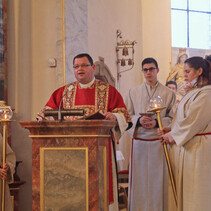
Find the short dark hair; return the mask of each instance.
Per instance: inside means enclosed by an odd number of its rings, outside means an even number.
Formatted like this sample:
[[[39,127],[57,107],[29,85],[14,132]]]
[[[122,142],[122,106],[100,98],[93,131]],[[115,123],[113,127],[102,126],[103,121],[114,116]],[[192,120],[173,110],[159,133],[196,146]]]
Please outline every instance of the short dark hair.
[[[90,64],[93,65],[93,59],[92,58],[89,54],[85,53],[81,53],[81,54],[76,55],[73,60],[73,64],[74,66],[74,62],[76,58],[80,58],[85,57],[89,60]]]
[[[145,58],[142,62],[142,68],[144,64],[146,64],[153,63],[156,67],[157,68],[158,68],[158,64],[156,60],[154,58],[148,57],[149,58]]]
[[[165,85],[168,86],[170,84],[176,85],[175,86],[177,90],[177,83],[174,81],[167,81]]]

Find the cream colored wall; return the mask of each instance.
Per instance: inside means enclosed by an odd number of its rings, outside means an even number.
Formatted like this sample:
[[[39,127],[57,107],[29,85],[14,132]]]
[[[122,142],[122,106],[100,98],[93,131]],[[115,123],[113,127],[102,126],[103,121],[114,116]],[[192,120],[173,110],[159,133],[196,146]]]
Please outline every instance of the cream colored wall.
[[[170,0],[159,1],[153,0],[132,1],[128,0],[116,0],[114,1],[110,0],[106,1],[102,0],[90,0],[88,6],[88,46],[90,54],[97,60],[99,55],[105,58],[105,62],[111,70],[113,75],[116,77],[117,72],[116,63],[116,53],[115,49],[116,45],[116,30],[120,29],[124,40],[135,40],[138,42],[135,46],[135,64],[133,69],[125,73],[121,74],[119,90],[124,97],[127,95],[129,88],[145,81],[141,72],[141,61],[147,57],[153,57],[159,62],[160,72],[157,78],[163,83],[164,83],[170,69],[171,53],[171,39],[170,35],[171,31],[170,24]]]
[[[19,121],[31,120],[35,120],[35,115],[44,105],[48,99],[51,93],[56,87],[56,68],[48,68],[47,61],[49,57],[56,57],[56,20],[57,10],[58,8],[57,1],[47,0],[9,0],[8,3],[8,85],[8,102],[15,110],[14,118],[16,122],[12,123],[12,146],[16,154],[17,160],[21,160],[24,162],[18,166],[18,176],[27,183],[23,185],[20,191],[20,210],[31,210],[32,199],[31,190],[31,171],[32,167],[31,158],[31,139],[28,138],[28,131],[24,129],[19,125]]]
[[[32,111],[32,120],[40,108],[42,108],[49,98],[51,93],[56,89],[56,68],[52,68],[48,67],[48,58],[56,58],[57,55],[55,41],[57,37],[56,24],[56,14],[61,11],[58,11],[58,5],[56,1],[48,0],[38,0],[32,1],[31,8],[32,13],[31,26],[31,42],[32,52],[31,56],[32,66]]]
[[[56,57],[56,42],[57,38],[56,23],[56,18],[61,11],[60,4],[62,0],[9,0],[8,5],[8,85],[9,83],[8,91],[9,105],[16,109],[14,119],[17,121],[12,124],[12,146],[17,156],[17,160],[22,160],[23,164],[20,165],[18,173],[22,180],[27,181],[20,191],[20,210],[31,210],[31,141],[28,137],[28,131],[20,127],[19,121],[30,120],[34,120],[36,114],[43,106],[48,99],[52,91],[56,89],[56,68],[48,68],[47,61],[49,57]],[[88,46],[89,52],[96,61],[100,55],[105,58],[105,63],[109,66],[114,76],[116,72],[116,56],[115,52],[116,42],[116,30],[121,28],[123,39],[135,40],[139,43],[135,47],[135,66],[133,70],[122,74],[120,81],[120,91],[125,97],[129,88],[143,81],[140,71],[141,60],[145,57],[152,56],[158,60],[161,70],[159,77],[163,83],[167,75],[171,56],[170,37],[170,0],[157,1],[155,0],[114,0],[88,0]]]
[[[116,57],[116,32],[119,28],[122,32],[122,40],[135,40],[139,43],[135,45],[135,64],[133,69],[129,72],[125,72],[120,79],[120,88],[119,90],[124,97],[127,94],[128,88],[136,84],[140,83],[141,79],[140,71],[139,70],[141,54],[141,30],[140,25],[141,21],[141,12],[140,8],[141,6],[140,1],[120,0],[106,0],[108,1],[100,0],[90,0],[88,6],[88,48],[90,53],[96,61],[98,60],[98,56],[104,57],[105,61],[112,73],[115,78],[117,74]]]
[[[165,81],[171,68],[171,13],[170,15],[171,1],[169,0],[164,0],[160,1],[154,0],[142,0],[141,18],[142,20],[142,46],[143,58],[148,57],[153,57],[157,60],[160,70],[159,75],[158,73],[158,78],[161,83],[165,83]]]

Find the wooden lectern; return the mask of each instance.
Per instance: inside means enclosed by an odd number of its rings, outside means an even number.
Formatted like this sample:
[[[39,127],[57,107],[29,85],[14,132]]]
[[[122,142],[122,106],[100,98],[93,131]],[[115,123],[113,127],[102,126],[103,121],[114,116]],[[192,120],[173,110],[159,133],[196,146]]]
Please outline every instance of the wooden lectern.
[[[74,121],[40,121],[24,121],[20,122],[21,126],[29,130],[30,132],[30,138],[32,138],[32,198],[33,202],[32,207],[32,211],[57,210],[73,210],[88,211],[101,210],[108,211],[108,149],[110,138],[110,129],[115,126],[116,122],[105,120],[76,120]]]

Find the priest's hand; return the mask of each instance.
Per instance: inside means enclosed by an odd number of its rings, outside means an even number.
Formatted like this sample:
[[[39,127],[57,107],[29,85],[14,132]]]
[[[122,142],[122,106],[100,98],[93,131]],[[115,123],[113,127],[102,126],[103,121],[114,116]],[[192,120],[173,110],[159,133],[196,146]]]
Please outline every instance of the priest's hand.
[[[9,170],[9,166],[6,162],[3,168],[1,166],[0,171],[0,179],[4,180],[7,179],[7,171]]]
[[[42,115],[38,113],[37,114],[37,118],[36,116],[37,121],[41,121],[45,120],[45,117]]]
[[[112,113],[110,112],[106,112],[104,115],[106,120],[111,120],[116,121],[117,120],[116,116]]]
[[[38,113],[37,114],[36,120],[38,121],[49,120],[50,118],[51,117],[46,117],[41,113],[42,114]],[[52,116],[52,118],[53,118],[53,117]],[[55,120],[55,119],[54,118],[54,120]]]

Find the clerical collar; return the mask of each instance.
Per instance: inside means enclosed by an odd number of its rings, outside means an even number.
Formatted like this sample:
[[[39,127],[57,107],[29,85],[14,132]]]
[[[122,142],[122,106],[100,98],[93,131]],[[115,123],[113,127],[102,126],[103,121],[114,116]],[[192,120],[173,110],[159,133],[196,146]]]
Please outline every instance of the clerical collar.
[[[79,83],[81,89],[82,88],[87,88],[91,87],[95,80],[95,76],[92,81],[86,84],[83,84]]]

